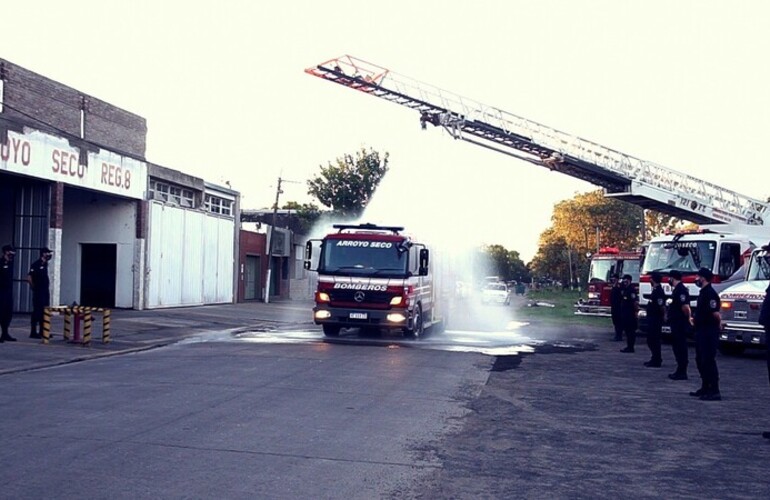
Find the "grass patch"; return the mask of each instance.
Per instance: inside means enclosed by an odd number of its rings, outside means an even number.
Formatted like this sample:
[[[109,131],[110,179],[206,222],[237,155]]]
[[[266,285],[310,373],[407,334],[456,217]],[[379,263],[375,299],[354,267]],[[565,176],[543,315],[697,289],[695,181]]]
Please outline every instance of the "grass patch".
[[[607,326],[611,319],[602,317],[578,316],[574,314],[574,303],[581,298],[585,298],[585,292],[555,289],[546,289],[544,290],[530,290],[524,297],[514,301],[517,319],[531,321],[539,321],[552,323],[575,324],[601,326]],[[555,305],[553,307],[529,306],[537,302],[541,302]]]

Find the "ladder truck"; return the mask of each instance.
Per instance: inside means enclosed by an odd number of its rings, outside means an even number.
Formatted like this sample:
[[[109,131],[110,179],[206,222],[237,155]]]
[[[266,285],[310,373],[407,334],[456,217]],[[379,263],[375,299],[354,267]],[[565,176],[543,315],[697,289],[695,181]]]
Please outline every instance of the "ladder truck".
[[[304,70],[310,75],[412,109],[419,115],[420,125],[424,130],[429,125],[443,128],[452,137],[603,187],[605,195],[699,224],[699,232],[665,234],[650,240],[640,278],[640,303],[645,304],[651,292],[649,276],[652,271],[666,273],[676,269],[682,272],[694,303],[698,292],[693,282],[698,267],[707,267],[714,271],[714,287],[719,291],[743,279],[746,261],[752,250],[770,241],[770,204],[655,163],[634,157],[585,139],[419,81],[346,54]]]

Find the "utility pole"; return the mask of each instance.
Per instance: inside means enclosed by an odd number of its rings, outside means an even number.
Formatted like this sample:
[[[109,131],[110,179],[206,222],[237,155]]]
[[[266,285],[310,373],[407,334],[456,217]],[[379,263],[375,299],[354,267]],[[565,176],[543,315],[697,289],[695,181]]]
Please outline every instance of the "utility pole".
[[[280,194],[282,193],[281,187],[282,181],[281,177],[279,175],[277,185],[275,201],[273,211],[272,221],[267,241],[267,269],[265,285],[265,290],[264,303],[269,303],[269,302],[272,268],[272,252],[274,228],[277,222],[277,213]]]
[[[598,224],[596,227],[596,252],[598,253],[600,249],[600,228]]]

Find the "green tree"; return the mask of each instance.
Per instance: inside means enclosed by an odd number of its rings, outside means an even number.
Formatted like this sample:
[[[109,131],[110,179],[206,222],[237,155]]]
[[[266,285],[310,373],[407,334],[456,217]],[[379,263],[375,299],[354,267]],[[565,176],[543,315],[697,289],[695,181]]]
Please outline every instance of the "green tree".
[[[486,269],[483,270],[483,275],[488,276],[498,276],[505,281],[529,281],[530,277],[530,270],[522,260],[518,251],[511,251],[498,244],[485,246],[482,253],[486,254]]]
[[[360,215],[367,205],[380,182],[388,170],[388,163],[389,153],[385,153],[381,159],[378,151],[362,149],[353,155],[348,154],[336,159],[334,163],[330,162],[326,167],[321,166],[321,173],[308,181],[308,194],[312,195],[324,206],[329,208],[337,214],[344,217],[354,218]]]
[[[299,221],[300,228],[303,234],[307,234],[321,215],[320,209],[315,204],[309,203],[301,204],[295,201],[289,201],[284,204],[282,208],[296,211],[296,216]]]
[[[647,210],[645,213],[645,221],[646,231],[645,240],[662,234],[666,231],[671,231],[683,226],[686,222],[684,220],[652,210]]]
[[[548,228],[541,234],[540,238],[538,251],[529,265],[532,275],[532,279],[537,281],[548,280],[558,280],[564,283],[569,283],[570,275],[569,265],[571,256],[568,253],[569,246],[563,236],[559,235],[554,228]]]

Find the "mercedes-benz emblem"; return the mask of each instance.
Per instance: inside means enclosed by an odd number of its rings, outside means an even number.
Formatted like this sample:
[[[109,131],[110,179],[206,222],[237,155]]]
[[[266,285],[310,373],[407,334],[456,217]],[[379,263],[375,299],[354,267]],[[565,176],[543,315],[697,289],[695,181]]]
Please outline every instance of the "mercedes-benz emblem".
[[[357,291],[354,295],[354,300],[359,303],[364,301],[365,297],[365,295],[363,291]]]

